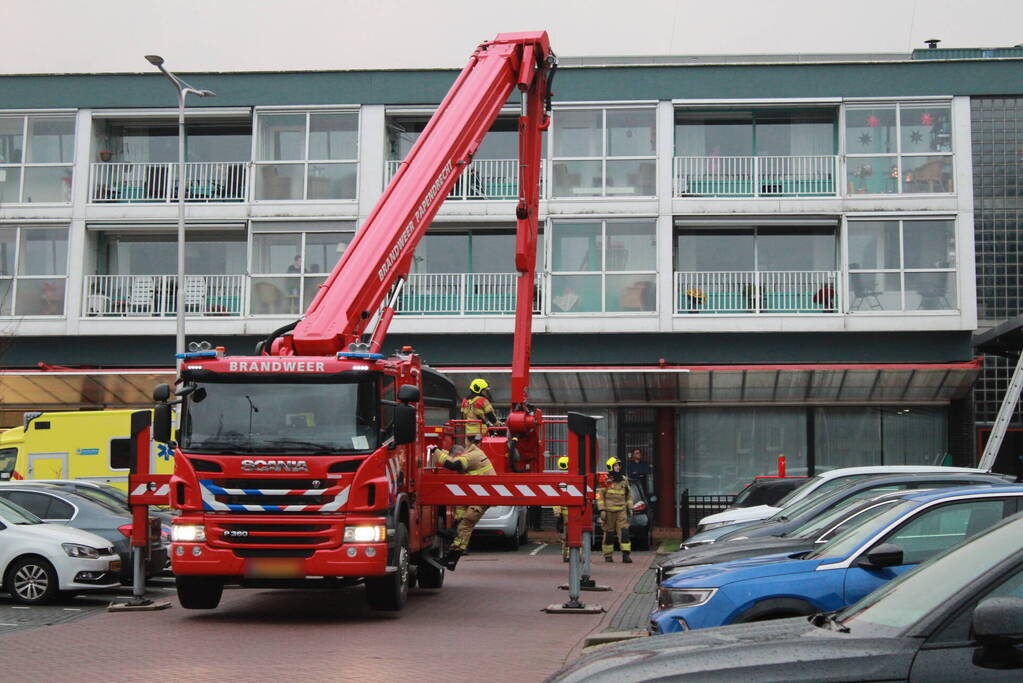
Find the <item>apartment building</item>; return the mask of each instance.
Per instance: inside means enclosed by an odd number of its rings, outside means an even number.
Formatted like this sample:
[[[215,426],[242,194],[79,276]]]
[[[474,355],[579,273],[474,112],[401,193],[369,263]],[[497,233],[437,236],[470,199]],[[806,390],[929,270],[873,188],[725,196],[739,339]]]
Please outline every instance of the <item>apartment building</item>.
[[[973,357],[971,334],[985,318],[1019,310],[1018,252],[1003,253],[998,239],[1017,240],[1023,50],[930,50],[901,55],[809,55],[673,60],[566,60],[556,78],[554,120],[545,140],[531,397],[549,413],[578,408],[600,416],[605,452],[619,455],[638,446],[654,464],[664,518],[682,489],[698,494],[732,493],[753,475],[773,471],[779,455],[802,474],[845,465],[967,463],[974,459],[973,386],[983,364]],[[218,96],[188,101],[186,171],[178,178],[176,109],[172,91],[159,74],[0,76],[0,327],[3,331],[0,407],[4,427],[20,423],[22,410],[146,405],[151,386],[172,372],[177,288],[183,287],[187,334],[241,352],[302,313],[407,153],[457,73],[427,70],[188,74],[188,80]],[[507,400],[514,299],[514,202],[518,194],[514,97],[419,245],[388,344],[410,344],[463,387],[477,374],[492,382],[498,403]],[[186,277],[179,283],[176,274],[177,191],[186,188]],[[983,390],[998,393],[993,375]]]

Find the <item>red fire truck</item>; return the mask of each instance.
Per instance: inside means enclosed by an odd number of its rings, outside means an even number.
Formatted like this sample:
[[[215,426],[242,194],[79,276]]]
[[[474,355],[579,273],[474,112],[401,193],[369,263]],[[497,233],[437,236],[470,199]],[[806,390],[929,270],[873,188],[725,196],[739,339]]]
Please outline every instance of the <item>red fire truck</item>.
[[[438,589],[444,581],[443,509],[451,504],[566,505],[573,509],[569,538],[577,548],[589,519],[590,489],[585,482],[596,456],[593,421],[581,415],[569,416],[571,473],[543,473],[543,415],[527,403],[542,134],[549,123],[551,82],[557,64],[545,32],[502,34],[478,48],[301,320],[272,333],[251,355],[227,355],[223,349],[200,349],[184,354],[173,400],[166,384],[156,388],[153,437],[176,442],[175,471],[167,480],[139,474],[132,477],[133,502],[169,501],[180,513],[172,528],[171,556],[180,603],[188,609],[216,608],[225,584],[279,587],[365,583],[368,602],[375,609],[401,610],[411,584]],[[449,446],[456,437],[458,397],[451,382],[424,364],[410,347],[387,356],[380,352],[418,242],[514,89],[521,91],[520,174],[515,262],[519,274],[513,360],[512,407],[505,426],[490,430],[483,443],[499,475],[471,478],[434,468],[427,455],[429,445]],[[179,404],[179,428],[171,434],[170,404]],[[571,580],[579,581],[576,553]]]

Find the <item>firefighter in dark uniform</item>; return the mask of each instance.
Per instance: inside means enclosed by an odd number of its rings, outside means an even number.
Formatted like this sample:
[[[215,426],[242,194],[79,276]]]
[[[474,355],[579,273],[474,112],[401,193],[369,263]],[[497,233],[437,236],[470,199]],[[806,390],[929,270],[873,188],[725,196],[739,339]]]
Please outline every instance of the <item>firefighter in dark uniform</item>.
[[[473,421],[478,421],[486,425],[494,425],[499,422],[492,406],[489,385],[483,378],[476,378],[470,384],[470,394],[461,401],[461,412],[464,420]],[[477,435],[482,436],[483,428],[481,424],[470,422],[465,425],[467,445],[471,442],[473,437]]]
[[[630,485],[622,470],[622,464],[617,458],[611,457],[606,462],[609,475],[605,483],[599,486],[596,495],[601,524],[604,534],[602,549],[606,562],[613,562],[614,543],[617,538],[622,551],[622,563],[632,563],[631,554],[631,544],[629,536],[629,517],[633,504]]]
[[[562,552],[563,561],[568,563],[570,550],[566,540],[567,530],[568,506],[553,506],[553,512],[556,517],[556,525],[559,532]],[[569,460],[567,456],[562,456],[558,458],[557,465],[558,470],[564,472],[568,470],[568,462]]]
[[[436,465],[463,474],[474,476],[496,475],[496,473],[488,457],[478,445],[479,435],[467,448],[455,444],[449,452],[437,448],[433,453]],[[450,570],[455,570],[458,561],[467,549],[474,527],[489,507],[484,505],[471,505],[466,507],[462,506],[455,508],[455,516],[458,520],[457,535],[446,555],[445,566]]]

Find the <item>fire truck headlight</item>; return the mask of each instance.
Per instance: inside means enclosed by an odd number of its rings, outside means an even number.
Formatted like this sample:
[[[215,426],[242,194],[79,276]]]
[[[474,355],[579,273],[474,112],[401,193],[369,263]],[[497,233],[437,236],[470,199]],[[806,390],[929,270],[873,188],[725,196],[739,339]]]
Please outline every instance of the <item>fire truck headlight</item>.
[[[202,542],[206,541],[206,534],[204,525],[186,524],[173,524],[171,527],[171,538],[172,542]]]
[[[344,535],[343,539],[345,543],[358,542],[356,543],[379,542],[386,540],[386,527],[383,525],[360,525],[358,526],[347,526],[344,531]]]

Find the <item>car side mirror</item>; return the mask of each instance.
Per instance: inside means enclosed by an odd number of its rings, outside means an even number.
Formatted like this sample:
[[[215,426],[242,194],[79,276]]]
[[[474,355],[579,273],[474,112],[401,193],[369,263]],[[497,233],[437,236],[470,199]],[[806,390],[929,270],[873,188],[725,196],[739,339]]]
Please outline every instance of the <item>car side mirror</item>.
[[[417,403],[420,399],[420,392],[417,386],[407,384],[401,386],[398,392],[398,400],[402,403]]]
[[[903,551],[899,546],[889,543],[883,543],[870,550],[858,559],[856,564],[861,567],[868,569],[880,569],[888,567],[903,565],[904,555]]]
[[[154,387],[152,396],[154,401],[160,403],[167,401],[171,395],[169,385],[165,383],[161,383]]]
[[[399,445],[413,443],[416,441],[417,433],[417,411],[415,407],[404,403],[395,406],[394,427],[394,444]]]
[[[153,440],[166,443],[171,441],[171,406],[166,403],[160,403],[154,407],[154,413],[152,427],[152,436]]]
[[[1023,598],[1011,597],[993,597],[980,602],[973,611],[972,620],[972,629],[974,638],[980,646],[974,651],[973,663],[978,666],[990,669],[1016,669],[1023,668],[1023,656],[1016,646],[1023,642]]]

